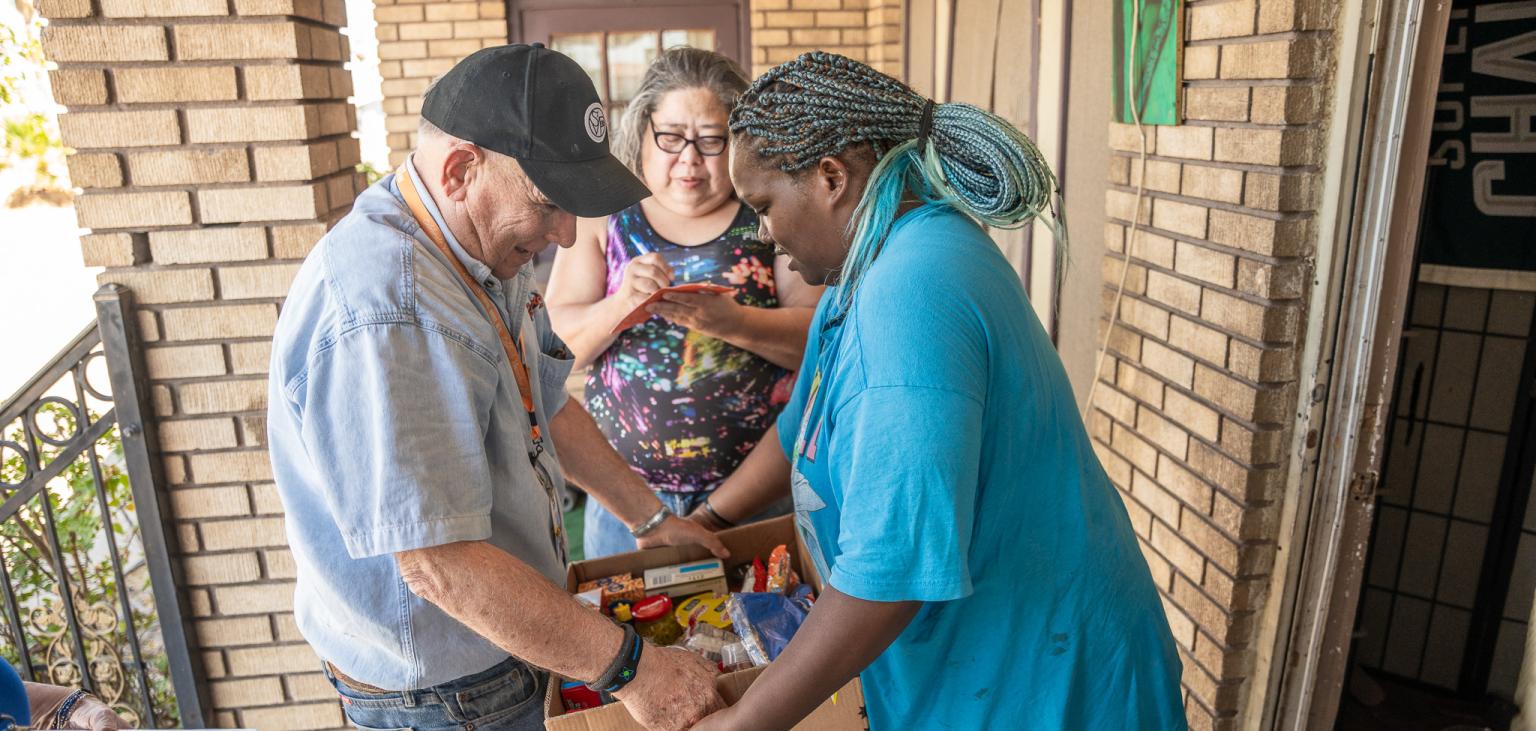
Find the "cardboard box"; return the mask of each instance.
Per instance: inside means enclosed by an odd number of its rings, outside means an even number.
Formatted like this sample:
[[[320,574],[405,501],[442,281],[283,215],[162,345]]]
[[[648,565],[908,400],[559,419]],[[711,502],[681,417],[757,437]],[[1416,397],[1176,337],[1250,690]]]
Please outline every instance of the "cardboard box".
[[[821,581],[800,540],[791,515],[717,533],[733,556],[726,562],[728,570],[760,556],[765,560],[777,545],[791,545],[795,569],[801,578],[820,592]],[[709,558],[710,554],[702,548],[692,546],[658,548],[575,563],[567,569],[567,590],[573,592],[583,582],[625,572],[642,575],[645,570]],[[580,711],[566,712],[560,700],[557,681],[551,683],[545,699],[546,727],[547,731],[644,731],[621,703]],[[855,678],[795,727],[798,731],[863,731],[868,728],[860,679]],[[754,668],[718,676],[715,687],[729,705],[737,702],[764,668]]]

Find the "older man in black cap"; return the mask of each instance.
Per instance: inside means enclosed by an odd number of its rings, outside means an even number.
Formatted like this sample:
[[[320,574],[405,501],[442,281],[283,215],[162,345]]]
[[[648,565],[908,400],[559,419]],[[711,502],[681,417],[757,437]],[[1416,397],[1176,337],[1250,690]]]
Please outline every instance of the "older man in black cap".
[[[649,195],[646,187],[609,153],[605,113],[587,74],[572,60],[535,43],[479,50],[449,71],[425,94],[418,149],[396,173],[370,188],[309,256],[294,283],[275,334],[269,389],[269,445],[297,568],[296,617],[299,629],[324,660],[349,719],[360,728],[539,729],[548,670],[611,693],[650,728],[684,728],[720,703],[709,664],[683,650],[652,647],[564,593],[565,545],[557,495],[567,477],[627,522],[643,545],[695,543],[724,554],[719,541],[695,523],[672,516],[618,456],[580,405],[564,395],[571,359],[554,333],[526,265],[541,249],[573,242],[575,217],[609,215]]]

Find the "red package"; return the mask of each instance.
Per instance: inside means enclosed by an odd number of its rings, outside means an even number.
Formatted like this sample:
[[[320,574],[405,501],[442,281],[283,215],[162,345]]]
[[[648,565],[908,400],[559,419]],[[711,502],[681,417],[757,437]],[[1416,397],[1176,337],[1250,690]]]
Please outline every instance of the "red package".
[[[560,694],[564,705],[567,711],[573,711],[594,708],[605,705],[601,694],[582,683],[576,682],[564,682],[561,686]]]
[[[768,578],[767,573],[767,568],[760,557],[755,557],[753,561],[753,575],[754,581],[751,592],[762,592],[766,590],[767,582]]]

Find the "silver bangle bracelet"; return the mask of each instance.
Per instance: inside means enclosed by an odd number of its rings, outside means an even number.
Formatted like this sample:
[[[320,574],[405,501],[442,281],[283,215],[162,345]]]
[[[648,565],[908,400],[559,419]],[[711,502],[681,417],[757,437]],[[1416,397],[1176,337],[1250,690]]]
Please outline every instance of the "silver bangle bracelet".
[[[664,505],[644,523],[637,527],[630,529],[631,535],[636,538],[641,538],[653,532],[661,526],[673,513]]]

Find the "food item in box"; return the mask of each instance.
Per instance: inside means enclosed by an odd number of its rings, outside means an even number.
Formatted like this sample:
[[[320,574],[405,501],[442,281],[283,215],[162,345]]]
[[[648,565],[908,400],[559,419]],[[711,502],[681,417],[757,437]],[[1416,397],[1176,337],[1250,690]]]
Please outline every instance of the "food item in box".
[[[673,606],[670,598],[664,595],[659,595],[642,599],[633,606],[634,625],[636,632],[646,639],[659,646],[669,646],[677,642],[684,632],[683,628],[677,621],[673,613]]]
[[[633,602],[645,598],[645,585],[643,579],[634,577],[631,573],[624,573],[581,583],[577,588],[577,594],[584,594],[595,589],[601,590],[599,607],[609,607],[613,602],[622,600]]]
[[[779,545],[771,552],[767,567],[768,571],[765,590],[771,592],[785,593],[789,587],[791,571],[791,562],[787,546]]]
[[[602,694],[590,688],[586,684],[572,681],[561,682],[560,693],[563,704],[567,711],[574,711],[598,707],[607,703]]]
[[[686,649],[707,659],[718,664],[722,660],[721,652],[724,646],[731,643],[741,641],[734,633],[711,625],[703,624],[696,624],[689,629],[687,637],[682,646]]]
[[[747,568],[740,584],[740,593],[763,591],[766,589],[766,566],[760,557],[754,557],[753,562]]]
[[[725,606],[728,596],[708,593],[691,596],[678,604],[675,613],[678,623],[686,628],[695,624],[709,625],[722,629],[730,629],[731,621]]]
[[[603,607],[602,598],[602,592],[601,588],[595,588],[584,592],[580,592],[574,595],[579,602],[590,607],[601,611]]]
[[[747,651],[744,643],[738,640],[724,645],[721,649],[720,670],[727,673],[748,669],[755,665]]]
[[[725,573],[723,563],[718,559],[705,560],[646,570],[644,574],[644,591],[648,594],[664,594],[675,599],[685,598],[699,593],[712,592],[723,594],[729,591],[725,581]]]
[[[633,618],[632,609],[632,604],[627,601],[617,601],[609,606],[609,612],[618,622],[625,623],[631,622]]]
[[[809,586],[801,585],[787,595],[770,592],[732,594],[728,601],[728,609],[736,633],[740,636],[748,654],[755,665],[765,665],[777,658],[790,641],[810,610],[813,600]]]

